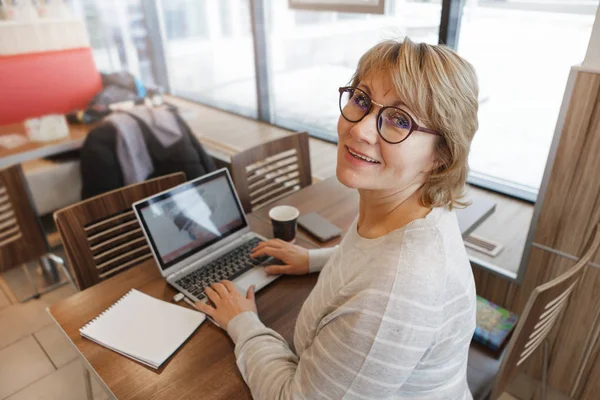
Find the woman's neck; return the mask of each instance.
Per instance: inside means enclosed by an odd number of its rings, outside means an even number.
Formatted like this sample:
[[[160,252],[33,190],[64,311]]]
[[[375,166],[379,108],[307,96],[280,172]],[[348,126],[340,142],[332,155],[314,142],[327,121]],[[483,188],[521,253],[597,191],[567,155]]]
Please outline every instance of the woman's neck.
[[[416,219],[423,218],[432,210],[420,204],[420,186],[415,187],[413,186],[405,189],[394,191],[385,191],[363,190],[359,189],[360,197],[358,225],[358,232],[361,237],[371,239],[383,236],[392,231],[399,228]]]

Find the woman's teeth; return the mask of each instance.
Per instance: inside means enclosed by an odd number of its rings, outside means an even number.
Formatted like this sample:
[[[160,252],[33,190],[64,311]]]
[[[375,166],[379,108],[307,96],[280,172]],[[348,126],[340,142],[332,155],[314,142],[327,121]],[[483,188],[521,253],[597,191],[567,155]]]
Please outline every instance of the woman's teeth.
[[[354,152],[349,148],[347,148],[348,152],[354,157],[371,163],[378,164],[379,164],[379,162],[375,160],[365,156],[360,155]]]

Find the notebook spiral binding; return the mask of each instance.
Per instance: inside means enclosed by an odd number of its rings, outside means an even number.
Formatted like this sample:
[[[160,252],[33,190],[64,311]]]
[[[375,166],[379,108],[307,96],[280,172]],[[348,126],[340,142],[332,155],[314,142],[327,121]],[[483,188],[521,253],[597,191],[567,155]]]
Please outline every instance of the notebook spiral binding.
[[[121,302],[129,295],[133,292],[132,288],[130,291],[125,294],[118,300],[105,310],[102,312],[95,318],[90,321],[79,330],[80,332],[87,328],[92,324],[95,322]]]

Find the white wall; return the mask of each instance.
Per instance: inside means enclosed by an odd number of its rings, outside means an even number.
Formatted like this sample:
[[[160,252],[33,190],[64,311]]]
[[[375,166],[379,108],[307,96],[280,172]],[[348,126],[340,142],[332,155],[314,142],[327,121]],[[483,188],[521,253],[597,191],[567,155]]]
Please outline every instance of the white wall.
[[[600,69],[600,6],[597,12],[596,17],[591,36],[586,56],[583,63],[583,67],[596,69]]]

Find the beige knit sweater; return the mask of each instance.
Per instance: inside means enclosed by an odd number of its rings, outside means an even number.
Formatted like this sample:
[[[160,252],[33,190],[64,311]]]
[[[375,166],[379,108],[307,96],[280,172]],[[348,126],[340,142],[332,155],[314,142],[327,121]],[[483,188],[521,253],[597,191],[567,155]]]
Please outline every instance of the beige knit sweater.
[[[475,328],[475,289],[472,273],[454,212],[435,207],[426,218],[416,220],[385,236],[375,239],[364,239],[358,235],[355,221],[339,247],[310,251],[310,271],[322,270],[316,285],[301,309],[295,328],[294,342],[297,354],[293,353],[279,334],[263,325],[255,313],[245,312],[235,317],[226,328],[234,342],[238,366],[255,399],[275,400],[284,399],[472,399],[466,380],[468,348]]]

